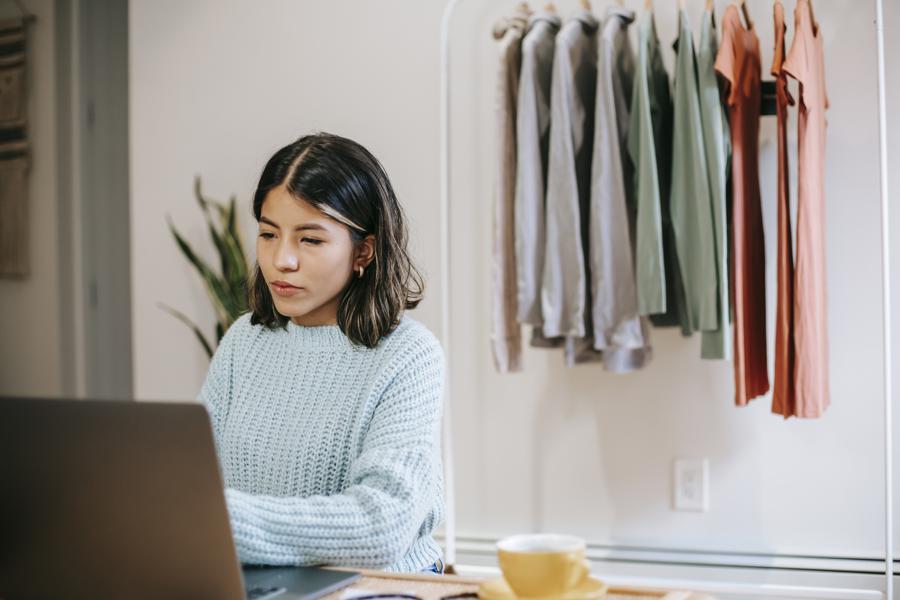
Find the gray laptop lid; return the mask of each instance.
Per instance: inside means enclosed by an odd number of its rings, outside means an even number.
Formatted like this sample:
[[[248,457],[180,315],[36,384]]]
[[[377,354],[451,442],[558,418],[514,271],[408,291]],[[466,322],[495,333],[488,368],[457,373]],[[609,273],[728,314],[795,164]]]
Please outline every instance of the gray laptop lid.
[[[176,598],[242,600],[244,596],[241,574],[232,539],[208,416],[202,405],[66,400],[0,399],[0,598],[11,600],[22,598]]]

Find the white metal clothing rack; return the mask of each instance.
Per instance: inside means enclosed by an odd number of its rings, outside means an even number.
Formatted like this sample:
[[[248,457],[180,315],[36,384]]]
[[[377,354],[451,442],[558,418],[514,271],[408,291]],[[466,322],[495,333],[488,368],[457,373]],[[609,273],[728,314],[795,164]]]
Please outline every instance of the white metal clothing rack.
[[[441,25],[441,108],[440,116],[441,160],[440,183],[441,252],[442,336],[447,370],[442,437],[446,503],[445,536],[445,560],[450,565],[456,564],[456,525],[454,476],[452,443],[450,370],[452,366],[450,301],[451,279],[450,240],[450,200],[451,188],[450,165],[451,131],[450,92],[451,87],[450,68],[451,30],[452,17],[461,0],[448,0],[443,13]],[[885,524],[885,600],[893,600],[893,482],[892,463],[893,441],[892,418],[892,373],[890,255],[890,229],[888,189],[887,128],[886,109],[883,0],[874,0],[876,10],[876,30],[879,132],[879,169],[880,173],[883,333],[884,472]],[[799,589],[786,586],[736,584],[732,587],[720,585],[715,590],[720,593],[739,593],[747,595],[765,596],[798,594]]]

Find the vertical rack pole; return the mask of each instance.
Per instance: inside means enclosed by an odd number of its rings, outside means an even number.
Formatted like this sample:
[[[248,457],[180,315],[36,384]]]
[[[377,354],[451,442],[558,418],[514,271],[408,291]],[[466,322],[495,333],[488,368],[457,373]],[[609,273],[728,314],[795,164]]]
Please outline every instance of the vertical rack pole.
[[[441,24],[441,87],[440,107],[441,161],[440,180],[441,184],[440,207],[441,231],[441,287],[442,341],[444,346],[445,360],[444,404],[442,436],[446,514],[445,519],[445,561],[451,568],[456,563],[456,529],[455,486],[452,441],[451,412],[452,399],[451,388],[451,321],[450,308],[451,286],[450,238],[451,233],[449,204],[450,198],[450,135],[450,25],[458,0],[449,0],[444,9]]]
[[[892,339],[890,260],[890,222],[888,193],[887,128],[886,95],[885,82],[884,27],[883,0],[876,0],[876,26],[878,82],[879,140],[881,217],[883,332],[883,377],[885,445],[884,455],[885,481],[885,600],[893,600],[893,484],[892,462],[893,455],[892,378]]]

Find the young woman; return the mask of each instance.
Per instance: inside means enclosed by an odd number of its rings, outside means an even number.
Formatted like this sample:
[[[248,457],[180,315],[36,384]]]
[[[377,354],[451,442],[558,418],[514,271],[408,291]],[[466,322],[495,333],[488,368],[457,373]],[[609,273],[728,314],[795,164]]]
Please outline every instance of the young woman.
[[[441,552],[431,535],[444,516],[439,442],[444,366],[440,344],[425,327],[402,313],[420,302],[423,282],[409,259],[402,212],[384,168],[366,149],[349,139],[327,134],[308,135],[277,151],[264,168],[253,200],[253,212],[258,223],[257,264],[249,286],[251,312],[239,318],[225,334],[215,354],[200,396],[210,413],[226,486],[226,497],[237,551],[243,563],[278,565],[335,565],[407,571],[442,571]]]

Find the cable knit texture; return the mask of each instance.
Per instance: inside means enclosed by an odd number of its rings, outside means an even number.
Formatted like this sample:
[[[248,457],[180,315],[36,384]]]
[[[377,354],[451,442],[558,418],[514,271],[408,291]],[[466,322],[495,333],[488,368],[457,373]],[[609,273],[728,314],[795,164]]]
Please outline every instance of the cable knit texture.
[[[373,349],[355,345],[335,326],[302,327],[290,322],[283,331],[251,325],[249,313],[238,319],[221,339],[199,398],[209,410],[226,487],[226,498],[237,551],[243,563],[278,565],[328,565],[379,568],[395,571],[419,571],[432,565],[442,554],[431,533],[444,518],[439,436],[444,375],[443,352],[437,340],[423,325],[404,315],[399,326]]]

